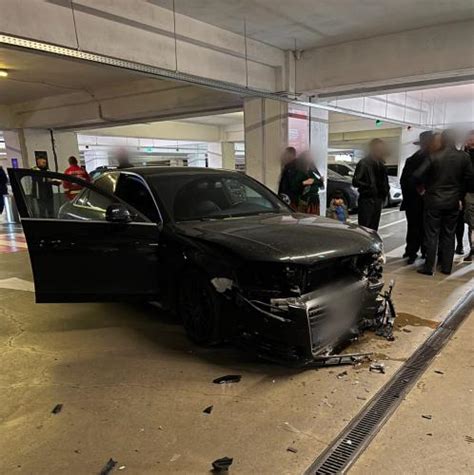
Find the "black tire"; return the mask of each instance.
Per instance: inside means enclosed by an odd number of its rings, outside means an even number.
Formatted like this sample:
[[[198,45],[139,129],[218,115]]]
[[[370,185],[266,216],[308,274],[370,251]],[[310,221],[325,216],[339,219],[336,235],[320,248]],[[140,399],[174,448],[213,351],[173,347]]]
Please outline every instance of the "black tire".
[[[194,342],[203,346],[210,346],[220,343],[222,339],[220,334],[221,310],[221,306],[220,297],[210,282],[208,277],[202,272],[193,269],[186,271],[182,279],[179,279],[178,310],[186,332],[188,337]]]

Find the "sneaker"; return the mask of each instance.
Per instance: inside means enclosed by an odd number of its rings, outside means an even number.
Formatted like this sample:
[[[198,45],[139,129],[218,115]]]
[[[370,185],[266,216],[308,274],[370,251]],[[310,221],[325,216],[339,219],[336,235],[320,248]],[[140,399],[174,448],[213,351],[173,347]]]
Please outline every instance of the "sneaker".
[[[464,250],[462,246],[457,246],[455,250],[455,254],[460,255],[464,255]]]
[[[445,275],[450,275],[451,273],[451,271],[441,270],[441,273]]]
[[[417,256],[413,256],[415,257],[409,257],[407,261],[408,266],[409,265],[412,265],[416,260]]]

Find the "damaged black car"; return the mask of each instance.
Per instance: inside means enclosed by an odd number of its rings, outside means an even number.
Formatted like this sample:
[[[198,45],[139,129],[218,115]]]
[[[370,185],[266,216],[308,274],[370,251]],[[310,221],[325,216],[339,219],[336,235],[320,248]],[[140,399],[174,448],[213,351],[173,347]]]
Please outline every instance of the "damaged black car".
[[[380,305],[378,297],[382,287],[383,245],[377,233],[351,224],[346,225],[330,219],[295,213],[271,191],[252,178],[238,172],[200,168],[175,168],[146,167],[107,171],[91,184],[72,176],[34,170],[9,169],[10,178],[28,245],[34,278],[37,302],[157,301],[180,316],[188,336],[196,343],[209,345],[232,340],[252,345],[262,357],[290,363],[304,364],[331,352],[337,345],[358,334],[364,321],[374,318]],[[58,270],[66,267],[71,270],[66,276]]]

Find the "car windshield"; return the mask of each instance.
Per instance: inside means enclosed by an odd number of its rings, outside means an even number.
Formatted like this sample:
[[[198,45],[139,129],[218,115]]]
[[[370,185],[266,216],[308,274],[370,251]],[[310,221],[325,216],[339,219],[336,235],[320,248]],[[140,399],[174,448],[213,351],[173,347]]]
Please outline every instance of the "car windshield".
[[[253,180],[242,174],[236,173],[208,173],[175,172],[167,174],[158,174],[147,177],[169,215],[175,221],[201,220],[208,219],[219,219],[270,213],[288,212],[289,208],[267,189]]]

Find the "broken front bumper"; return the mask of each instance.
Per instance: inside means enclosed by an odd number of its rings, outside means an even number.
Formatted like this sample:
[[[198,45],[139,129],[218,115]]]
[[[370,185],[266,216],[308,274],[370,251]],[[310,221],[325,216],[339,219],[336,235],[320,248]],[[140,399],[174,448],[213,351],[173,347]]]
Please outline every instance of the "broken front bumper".
[[[370,283],[367,278],[348,283],[344,282],[336,283],[297,297],[271,299],[269,304],[256,300],[243,299],[250,310],[246,327],[249,329],[248,336],[253,336],[263,357],[280,361],[309,362],[319,356],[331,351],[345,340],[358,334],[360,322],[365,318],[373,318],[377,309],[376,299],[384,283]]]

